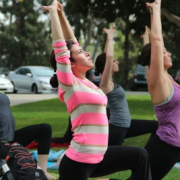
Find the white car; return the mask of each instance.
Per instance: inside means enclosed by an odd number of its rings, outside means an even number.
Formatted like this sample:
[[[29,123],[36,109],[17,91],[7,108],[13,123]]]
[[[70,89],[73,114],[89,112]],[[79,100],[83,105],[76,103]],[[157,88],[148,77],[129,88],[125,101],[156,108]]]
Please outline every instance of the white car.
[[[14,91],[13,86],[10,80],[6,78],[7,77],[3,74],[0,74],[0,91],[11,93]]]
[[[55,91],[54,87],[53,89],[49,82],[54,73],[54,70],[49,67],[41,66],[22,66],[20,67],[14,71],[9,73],[8,76],[14,87],[14,93],[15,93],[20,90],[31,91],[29,92],[37,93],[41,93],[45,91]]]

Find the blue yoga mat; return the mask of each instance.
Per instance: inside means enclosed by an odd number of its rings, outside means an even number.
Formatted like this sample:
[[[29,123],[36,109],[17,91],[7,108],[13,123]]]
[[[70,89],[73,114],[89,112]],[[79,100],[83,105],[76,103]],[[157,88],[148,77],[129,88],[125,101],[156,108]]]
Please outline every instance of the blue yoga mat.
[[[55,164],[57,162],[47,162],[47,168]]]
[[[180,168],[177,168],[173,166],[173,169],[180,169]],[[180,163],[177,163],[175,164],[180,166]]]
[[[47,162],[47,169],[51,169],[58,170],[59,166],[60,165],[56,165],[56,162]]]

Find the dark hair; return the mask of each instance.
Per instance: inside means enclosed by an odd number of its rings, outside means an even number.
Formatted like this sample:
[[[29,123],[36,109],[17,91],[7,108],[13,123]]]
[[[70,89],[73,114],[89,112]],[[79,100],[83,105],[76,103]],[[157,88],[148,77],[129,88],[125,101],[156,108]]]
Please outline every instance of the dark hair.
[[[56,72],[57,68],[56,61],[54,53],[54,49],[51,53],[50,58],[50,63],[52,67],[54,70],[55,74]],[[51,78],[50,81],[50,83],[53,88],[57,88],[58,86],[58,81],[57,76],[58,75],[54,74]],[[75,45],[75,43],[71,41],[67,41],[66,43],[67,43],[66,45],[68,49],[69,51],[70,49],[70,58],[69,58],[71,62],[75,62],[76,61],[72,58],[72,54],[71,49],[73,45],[74,43]]]
[[[141,56],[140,54],[137,58],[137,63],[143,66],[150,66],[151,58],[151,43],[146,44],[142,49],[141,54]]]
[[[98,55],[95,62],[95,67],[96,67],[95,71],[95,75],[98,76],[98,75],[103,73],[106,61],[106,53],[101,53],[103,54]]]

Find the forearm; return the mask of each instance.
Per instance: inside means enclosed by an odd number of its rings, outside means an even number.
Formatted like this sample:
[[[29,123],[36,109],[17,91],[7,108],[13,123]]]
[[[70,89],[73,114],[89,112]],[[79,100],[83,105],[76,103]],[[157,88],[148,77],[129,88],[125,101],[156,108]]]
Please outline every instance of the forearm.
[[[163,41],[162,38],[162,30],[161,19],[160,12],[156,9],[152,12],[154,13],[150,16],[153,16],[151,21],[152,21],[151,24],[151,42],[155,40],[158,40]]]
[[[106,60],[108,60],[113,61],[114,59],[114,51],[113,42],[113,38],[111,38],[107,37],[106,44]]]
[[[71,27],[66,17],[65,16],[64,12],[59,12],[58,14],[60,23],[62,28],[63,33],[65,40],[68,40],[75,39],[75,37],[74,32],[73,32]]]
[[[49,13],[50,13],[51,21],[52,36],[52,38],[53,40],[64,39],[64,38],[61,26],[59,22],[58,14],[56,9],[52,9]]]
[[[147,34],[143,36],[143,46],[144,46],[149,43],[150,43],[149,34]]]
[[[105,54],[107,50],[108,37],[107,35],[105,46],[104,51]]]

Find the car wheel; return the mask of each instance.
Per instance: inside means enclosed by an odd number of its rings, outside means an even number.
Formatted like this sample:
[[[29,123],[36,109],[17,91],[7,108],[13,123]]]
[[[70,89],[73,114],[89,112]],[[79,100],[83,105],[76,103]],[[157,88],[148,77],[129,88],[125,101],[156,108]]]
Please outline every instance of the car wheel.
[[[32,89],[33,94],[34,93],[38,93],[38,89],[36,84],[33,84]]]
[[[13,86],[13,93],[17,93],[17,91],[13,82],[11,82]]]

